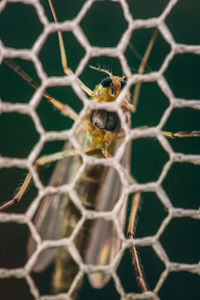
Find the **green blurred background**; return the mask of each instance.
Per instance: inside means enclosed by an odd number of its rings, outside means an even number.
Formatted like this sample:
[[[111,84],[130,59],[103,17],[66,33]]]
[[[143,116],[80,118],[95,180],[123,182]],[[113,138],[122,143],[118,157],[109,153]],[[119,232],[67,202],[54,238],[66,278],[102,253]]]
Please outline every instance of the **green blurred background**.
[[[114,1],[97,1],[92,6],[80,24],[91,45],[103,47],[111,47],[116,46],[127,27],[120,4]],[[33,7],[19,3],[9,3],[0,15],[1,40],[6,47],[20,48],[31,48],[33,44],[43,29]],[[1,113],[0,118],[0,154],[4,156],[26,158],[38,140],[39,136],[30,117],[16,113]],[[199,234],[200,226],[197,220],[190,218],[180,218],[172,221],[162,236],[161,241],[171,261],[187,263],[195,263],[199,262],[200,244]],[[171,168],[163,184],[165,190],[174,206],[189,209],[198,209],[200,203],[199,199],[200,191],[200,169],[198,165],[176,163]],[[199,82],[200,56],[192,54],[180,54],[175,56],[164,75],[177,98],[192,99],[200,99]],[[177,43],[200,45],[200,39],[200,2],[196,0],[180,0],[165,20]],[[139,182],[156,181],[164,164],[168,160],[168,156],[155,139],[134,139],[131,166],[132,173]],[[10,268],[23,266],[26,261],[26,246],[28,235],[28,230],[26,226],[13,223],[9,224],[0,223],[0,267]],[[168,106],[168,100],[155,83],[150,82],[142,85],[138,108],[132,119],[132,127],[157,125],[164,111]],[[159,293],[160,299],[200,299],[200,281],[198,275],[187,272],[176,272],[169,275]],[[155,234],[167,213],[156,195],[152,193],[143,193],[142,197],[143,201],[138,217],[136,237],[141,237]],[[1,97],[3,102],[22,103],[27,103],[34,92],[32,88],[4,64],[0,67],[1,85]],[[40,52],[39,57],[48,76],[64,76],[60,61],[59,49],[56,32],[47,39]],[[140,62],[153,32],[152,28],[135,30],[125,54],[133,74],[137,71]],[[200,114],[198,110],[184,108],[174,110],[164,128],[173,131],[181,131],[200,130]],[[44,98],[36,110],[46,131],[56,130],[63,130],[71,127],[72,122],[55,110]],[[150,289],[154,288],[164,267],[163,263],[157,257],[150,246],[138,249],[143,266],[146,279]],[[26,170],[15,168],[1,168],[0,174],[1,203],[11,198],[26,174]],[[145,19],[159,16],[169,1],[161,0],[127,1],[131,13],[135,19]],[[24,280],[11,278],[13,279],[0,279],[1,299],[33,299]],[[88,297],[99,299],[119,299],[119,295],[115,289],[112,281],[102,290],[91,289],[86,277],[80,292],[80,299],[88,299]],[[70,69],[75,70],[84,54],[84,50],[77,41],[71,32],[63,33]],[[126,252],[118,271],[126,292],[139,292],[132,268],[129,251]],[[75,18],[85,1],[57,0],[54,4],[59,21],[69,20]],[[153,49],[146,72],[158,70],[170,48],[161,35],[159,34]],[[48,92],[64,103],[69,105],[79,112],[82,107],[82,103],[70,87],[63,87],[49,88]],[[175,151],[184,153],[199,154],[200,150],[200,138],[188,138],[169,141]],[[87,64],[109,69],[116,75],[123,75],[118,59],[109,57],[94,57]],[[92,89],[106,76],[86,67],[80,78],[86,85]],[[33,183],[25,196],[22,203],[17,207],[9,209],[10,212],[24,213],[37,193]],[[43,274],[34,277],[42,295],[48,294],[50,287],[50,269]],[[16,58],[17,63],[38,82],[40,82],[32,63]],[[47,143],[40,154],[53,153],[62,149],[64,141]],[[54,166],[48,166],[41,173],[42,182],[47,183]],[[41,1],[48,19],[53,21],[47,1]]]

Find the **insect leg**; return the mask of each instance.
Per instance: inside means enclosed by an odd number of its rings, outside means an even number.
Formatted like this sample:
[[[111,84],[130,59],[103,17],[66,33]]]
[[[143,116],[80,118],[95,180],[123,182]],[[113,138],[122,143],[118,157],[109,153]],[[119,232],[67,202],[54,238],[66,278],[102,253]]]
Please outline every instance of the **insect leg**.
[[[134,196],[132,200],[131,210],[131,214],[130,214],[128,227],[127,231],[127,235],[128,239],[133,240],[134,240],[134,228],[136,215],[139,207],[140,201],[140,194],[139,192],[134,195]],[[132,258],[133,263],[136,275],[137,278],[142,291],[144,292],[148,290],[147,286],[145,282],[144,277],[142,273],[140,262],[138,256],[135,246],[131,246],[133,247],[130,247]],[[147,61],[149,57],[156,38],[158,33],[158,29],[155,29],[153,33],[152,37],[147,48],[145,52],[145,54],[141,63],[138,70],[138,74],[143,74],[146,66]],[[133,107],[136,109],[138,102],[139,95],[141,87],[142,82],[138,82],[135,87],[134,93],[133,96]]]
[[[196,136],[200,137],[200,131],[183,132],[176,132],[162,131],[163,135],[169,137],[169,138],[173,138],[180,137],[178,138],[187,137],[198,137]]]
[[[134,196],[132,200],[131,211],[129,218],[128,228],[127,231],[127,235],[128,239],[133,240],[134,240],[134,228],[136,215],[139,207],[140,201],[140,196],[141,196],[139,192],[137,192]],[[137,247],[133,246],[131,247],[130,247],[132,258],[133,263],[136,275],[136,277],[139,283],[139,285],[142,291],[144,292],[148,290],[143,276],[141,268],[140,263],[136,249],[136,248]]]
[[[74,75],[73,71],[68,67],[67,58],[64,43],[62,33],[61,31],[58,31],[58,37],[60,49],[61,59],[62,64],[63,68],[64,71],[66,75],[70,76]],[[94,97],[95,97],[96,94],[90,89],[79,79],[77,79],[81,87],[89,96]],[[50,7],[55,23],[58,23],[58,21],[53,5],[51,0],[48,0]]]
[[[61,160],[61,159],[74,156],[79,155],[79,153],[78,151],[74,149],[70,149],[70,150],[58,152],[50,155],[46,155],[39,158],[35,161],[34,166],[34,167],[36,171],[38,167],[55,161]],[[19,203],[22,197],[26,191],[29,185],[32,178],[32,175],[29,171],[22,185],[17,193],[12,200],[9,201],[0,206],[0,211],[1,211],[17,203]],[[92,147],[88,147],[87,149],[83,149],[84,152],[89,152],[94,149],[90,148]]]
[[[148,46],[146,50],[142,61],[140,65],[138,70],[138,74],[143,74],[146,66],[147,61],[149,57],[156,38],[158,33],[158,29],[156,28],[154,31]],[[137,107],[141,85],[143,83],[139,82],[136,85],[134,92],[133,99],[133,101],[132,101],[135,108]]]
[[[68,106],[63,104],[50,95],[45,91],[43,94],[44,97],[50,102],[59,110],[63,113],[63,115],[67,116],[74,120],[76,120],[78,116],[74,110]],[[33,87],[33,88],[38,89],[39,87],[39,85],[25,72],[13,61],[9,59],[5,59],[4,62],[5,63],[13,70],[19,75]]]
[[[125,134],[123,129],[119,129],[121,130],[116,130],[111,132],[107,132],[104,136],[104,141],[103,139],[101,150],[103,154],[106,158],[108,158],[112,157],[108,151],[108,149],[110,145],[112,142],[117,140],[122,139],[125,137]]]
[[[83,149],[83,151],[87,153],[88,152],[90,152],[98,148],[97,147],[98,144],[94,143],[90,146],[85,146]]]

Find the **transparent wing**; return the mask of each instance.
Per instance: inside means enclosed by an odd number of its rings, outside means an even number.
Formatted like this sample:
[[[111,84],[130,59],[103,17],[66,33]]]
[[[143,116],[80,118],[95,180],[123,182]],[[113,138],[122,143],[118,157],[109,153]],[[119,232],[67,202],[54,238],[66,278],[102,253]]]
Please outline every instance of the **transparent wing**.
[[[62,207],[68,200],[68,196],[64,194],[60,195],[57,194],[53,195],[49,195],[43,198],[34,217],[33,221],[36,228],[42,239],[43,240],[53,240],[61,238],[61,229],[64,218],[65,217],[63,211]],[[50,180],[49,185],[56,186],[62,185],[68,183],[74,171],[75,165],[77,168],[77,164],[80,164],[80,157],[72,157],[70,158],[62,159],[57,163]],[[40,272],[46,268],[54,259],[57,252],[57,248],[50,248],[40,254],[36,263],[33,269],[34,272]],[[31,235],[28,242],[27,251],[29,258],[36,248],[36,244]],[[72,148],[70,143],[66,143],[63,150],[68,150]]]
[[[88,249],[86,255],[86,264],[102,265],[106,265],[110,263],[117,254],[121,246],[121,243],[119,239],[115,228],[113,222],[107,222],[103,219],[98,219],[91,230],[91,235]],[[96,202],[99,203],[98,210],[104,211],[108,211],[112,209],[114,205],[119,198],[121,194],[121,184],[119,176],[115,173],[114,168],[110,168],[104,178],[104,184],[102,184],[98,192]],[[89,280],[92,286],[96,288],[103,288],[110,279],[110,275],[103,273],[97,272],[95,273],[89,274]],[[130,151],[131,147],[130,143],[126,146],[126,151],[123,156],[121,163],[126,170],[129,171],[130,161]],[[124,229],[126,216],[126,204],[124,204],[118,216],[118,220],[121,226],[123,232]]]

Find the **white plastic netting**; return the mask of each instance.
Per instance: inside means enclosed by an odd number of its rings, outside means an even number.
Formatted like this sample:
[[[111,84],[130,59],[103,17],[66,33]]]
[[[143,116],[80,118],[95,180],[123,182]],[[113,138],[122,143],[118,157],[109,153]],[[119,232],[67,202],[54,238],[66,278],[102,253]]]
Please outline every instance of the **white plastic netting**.
[[[161,131],[170,118],[175,109],[187,109],[199,113],[200,106],[199,97],[177,97],[166,79],[165,75],[175,57],[181,54],[198,56],[200,52],[200,45],[178,43],[167,25],[166,21],[180,0],[172,0],[167,3],[156,17],[137,19],[133,17],[130,1],[99,1],[91,0],[82,2],[73,19],[60,22],[56,24],[49,21],[47,17],[48,12],[44,8],[45,3],[37,1],[19,1],[33,8],[37,17],[43,28],[30,49],[24,49],[8,44],[4,35],[0,44],[1,62],[6,58],[18,58],[31,61],[41,81],[39,89],[34,93],[29,102],[25,103],[5,101],[2,94],[1,109],[2,116],[14,113],[30,117],[39,136],[38,140],[32,147],[26,158],[18,158],[14,155],[1,155],[0,164],[2,170],[13,168],[27,169],[32,172],[35,186],[38,190],[38,195],[24,213],[0,213],[0,223],[25,224],[38,245],[36,250],[24,266],[10,268],[0,267],[0,279],[16,278],[25,280],[29,290],[29,297],[24,295],[24,299],[54,299],[71,299],[80,279],[84,274],[96,271],[104,271],[112,274],[113,286],[119,299],[169,299],[169,294],[160,292],[166,284],[165,290],[174,289],[173,285],[168,286],[168,279],[172,273],[190,274],[197,276],[200,272],[199,257],[190,247],[188,251],[190,259],[170,258],[170,246],[174,247],[168,239],[168,250],[164,248],[165,243],[160,241],[168,227],[175,219],[182,219],[186,224],[183,230],[189,227],[188,220],[194,221],[195,229],[198,233],[198,226],[196,222],[200,217],[197,199],[195,203],[183,206],[174,203],[165,187],[164,182],[175,165],[182,163],[190,167],[186,171],[185,177],[190,177],[189,171],[194,172],[194,177],[198,177],[200,158],[198,150],[175,151],[173,145],[162,135]],[[39,55],[50,34],[58,30],[65,32],[72,32],[85,53],[82,59],[78,59],[78,65],[76,71],[76,76],[80,76],[88,64],[91,58],[106,57],[117,58],[120,62],[123,73],[127,75],[128,81],[127,87],[121,94],[115,105],[121,119],[126,135],[114,158],[101,160],[102,164],[115,168],[120,177],[123,188],[121,196],[114,209],[110,212],[98,212],[85,210],[74,190],[75,184],[87,164],[99,164],[99,159],[85,155],[76,139],[75,130],[89,109],[99,107],[97,103],[90,101],[82,91],[75,77],[58,76],[54,77],[48,77],[44,70]],[[69,238],[54,241],[42,240],[33,224],[32,218],[41,199],[51,193],[68,193],[76,206],[80,209],[82,217]],[[102,218],[114,222],[119,236],[122,242],[122,246],[115,260],[108,266],[92,266],[85,264],[73,243],[74,239],[80,231],[86,219]],[[70,140],[74,147],[79,150],[82,157],[83,163],[72,183],[68,185],[57,187],[48,186],[44,187],[37,173],[33,167],[33,163],[37,158],[46,143],[61,140]],[[73,281],[67,293],[49,296],[38,288],[37,283],[32,276],[31,271],[41,252],[50,247],[58,247],[67,246],[71,255],[79,267],[79,271]],[[166,212],[154,233],[135,239],[132,243],[126,239],[115,217],[121,208],[128,195],[139,191],[146,194],[153,193]],[[168,99],[168,104],[160,115],[158,122],[155,126],[129,129],[124,121],[122,112],[119,110],[122,99],[128,89],[139,81],[146,83],[155,83],[164,97]],[[120,161],[129,140],[136,141],[143,138],[156,138],[163,152],[167,153],[168,157],[158,171],[159,175],[153,180],[139,181],[133,185],[128,184],[121,169]],[[69,130],[47,130],[40,119],[40,115],[37,109],[39,105],[44,89],[50,87],[72,86],[74,93],[81,99],[83,107],[77,121]],[[142,247],[151,247],[158,260],[162,262],[164,266],[153,282],[148,292],[142,293],[137,293],[133,290],[127,292],[117,271],[118,265],[126,250],[131,244]],[[115,47],[100,47],[94,46],[88,41],[87,32],[82,30],[81,23],[98,3],[105,5],[118,3],[126,25]],[[132,36],[136,30],[157,28],[164,42],[169,46],[169,50],[162,60],[158,69],[141,75],[132,72],[132,62],[126,58],[125,53],[130,44]],[[188,287],[189,293],[198,299],[199,292],[195,285],[198,279],[194,278],[195,283]],[[18,1],[4,1],[0,2],[0,10],[3,15],[10,5]],[[187,187],[188,195],[192,197],[194,185]],[[100,106],[113,110],[113,103]],[[178,299],[176,293],[171,292],[170,299]],[[195,122],[195,118],[191,113],[190,122]],[[98,27],[104,27],[104,17]],[[199,190],[197,178],[195,182],[197,193]],[[182,131],[190,130],[187,123]],[[114,74],[118,76],[113,65],[112,70]],[[186,235],[191,236],[191,232],[186,230]],[[112,24],[112,16],[108,15],[109,20]],[[172,179],[168,186],[175,184]],[[9,25],[4,25],[8,27],[6,31],[9,35]],[[154,220],[157,216],[151,211]],[[4,294],[3,299],[10,299]],[[59,19],[59,11],[55,10]],[[193,247],[199,248],[194,242]],[[68,53],[68,46],[66,42],[66,50]],[[53,54],[59,57],[59,52]],[[66,1],[65,6],[71,5]],[[189,143],[194,143],[192,138]],[[189,181],[184,181],[187,186]],[[138,105],[142,105],[140,99]],[[2,184],[1,190],[5,189]],[[186,242],[190,243],[189,237]],[[69,58],[69,68],[71,63]],[[177,197],[181,196],[177,192]]]

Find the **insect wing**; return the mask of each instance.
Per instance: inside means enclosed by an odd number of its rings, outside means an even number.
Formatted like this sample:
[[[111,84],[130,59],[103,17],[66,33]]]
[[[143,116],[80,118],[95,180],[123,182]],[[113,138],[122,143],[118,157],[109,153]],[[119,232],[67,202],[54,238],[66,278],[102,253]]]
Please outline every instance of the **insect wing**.
[[[37,210],[33,221],[36,228],[41,237],[42,240],[55,240],[61,238],[61,229],[63,221],[64,221],[63,206],[68,200],[68,196],[64,194],[52,194],[44,197],[41,202]],[[53,173],[50,180],[49,185],[57,186],[69,183],[71,176],[75,167],[78,163],[80,166],[80,158],[76,156],[77,157],[66,158],[61,160],[57,163]],[[57,248],[50,248],[45,251],[40,253],[36,263],[33,268],[33,272],[40,272],[44,270],[54,259],[57,252]],[[27,249],[28,257],[30,257],[36,248],[36,244],[32,236],[30,236]],[[63,150],[68,150],[72,148],[70,143],[66,143]]]
[[[102,219],[98,219],[95,223],[91,231],[91,235],[90,242],[88,250],[86,254],[86,263],[96,265],[109,265],[116,256],[119,251],[121,246],[121,242],[116,231],[116,229],[113,222],[106,222]],[[119,176],[118,177],[114,168],[109,168],[102,185],[97,195],[97,203],[99,203],[98,210],[105,211],[110,211],[113,207],[116,202],[119,198],[121,193],[121,184]],[[106,285],[112,275],[98,272],[94,272],[96,273],[89,274],[89,280],[91,284],[94,288],[101,288]],[[126,146],[126,150],[122,159],[121,163],[126,170],[129,171],[130,161],[130,143]],[[122,207],[118,216],[118,220],[122,230],[123,232],[124,230],[126,214],[126,203],[124,203],[123,207]]]

